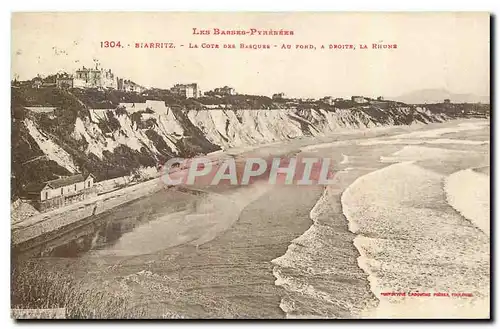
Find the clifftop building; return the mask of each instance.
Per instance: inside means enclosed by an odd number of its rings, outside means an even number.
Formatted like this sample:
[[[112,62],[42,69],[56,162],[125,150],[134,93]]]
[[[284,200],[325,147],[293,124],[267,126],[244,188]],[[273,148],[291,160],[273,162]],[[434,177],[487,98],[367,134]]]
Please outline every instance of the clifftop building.
[[[76,70],[74,74],[62,73],[55,75],[55,82],[53,78],[50,84],[39,77],[34,78],[32,88],[55,86],[59,88],[87,88],[110,89],[115,89],[128,92],[135,92],[139,93],[143,92],[146,88],[130,80],[116,77],[114,73],[109,69],[106,70],[99,67],[99,64],[96,64],[95,68],[87,68],[84,66],[80,69]]]
[[[353,101],[356,103],[367,103],[367,100],[362,96],[352,96],[351,99]]]
[[[56,79],[56,86],[59,88],[73,88],[74,84],[74,78],[70,75],[66,73],[62,74],[57,74]]]
[[[111,70],[104,70],[103,68],[99,68],[99,64],[97,62],[95,68],[87,68],[84,66],[80,69],[76,70],[74,77],[73,87],[79,88],[106,88],[117,89],[117,80]]]
[[[33,81],[32,84],[32,88],[37,89],[38,89],[42,86],[43,82],[42,78],[41,78],[37,76],[38,77],[36,77],[31,81]]]
[[[173,86],[170,90],[173,94],[187,98],[198,98],[200,95],[201,91],[200,91],[197,83],[192,83],[190,84],[177,84]]]
[[[335,102],[334,98],[330,96],[326,96],[321,99],[321,101],[329,105],[334,105],[335,103]]]
[[[144,92],[145,88],[130,80],[125,79],[117,78],[117,89],[122,91],[131,92],[135,92],[139,93]]]
[[[285,95],[284,93],[276,93],[278,94],[273,94],[272,97],[273,100],[276,100],[283,99]]]
[[[234,88],[227,86],[225,86],[221,88],[215,88],[213,93],[221,96],[236,95],[236,92]]]

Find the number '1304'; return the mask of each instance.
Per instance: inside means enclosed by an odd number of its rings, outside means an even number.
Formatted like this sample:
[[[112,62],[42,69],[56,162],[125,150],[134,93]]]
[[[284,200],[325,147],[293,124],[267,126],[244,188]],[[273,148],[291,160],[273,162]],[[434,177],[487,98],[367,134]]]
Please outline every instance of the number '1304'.
[[[102,41],[100,42],[101,48],[121,48],[121,44],[120,41]]]

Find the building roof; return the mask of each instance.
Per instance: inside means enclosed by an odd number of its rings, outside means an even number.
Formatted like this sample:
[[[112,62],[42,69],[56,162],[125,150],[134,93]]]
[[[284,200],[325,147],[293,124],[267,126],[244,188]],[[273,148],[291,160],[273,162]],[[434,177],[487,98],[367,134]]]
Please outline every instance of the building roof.
[[[26,186],[25,191],[28,193],[38,193],[44,189],[47,184],[48,183],[31,183]]]
[[[57,188],[74,184],[85,180],[85,177],[81,174],[71,176],[57,179],[49,181],[46,183],[52,188]]]

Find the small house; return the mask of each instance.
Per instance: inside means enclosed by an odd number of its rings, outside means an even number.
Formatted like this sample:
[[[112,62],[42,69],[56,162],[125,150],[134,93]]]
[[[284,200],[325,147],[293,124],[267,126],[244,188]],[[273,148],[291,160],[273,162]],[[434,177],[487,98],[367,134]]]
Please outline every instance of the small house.
[[[95,196],[96,192],[94,188],[93,189],[95,177],[91,174],[84,175],[82,174],[78,174],[71,176],[57,179],[41,183],[31,184],[26,187],[26,197],[31,200],[31,201],[36,208],[42,211],[52,208],[60,207],[71,203],[85,199],[91,196]]]
[[[272,99],[275,100],[280,100],[284,98],[285,96],[285,94],[281,92],[282,93],[277,93],[272,95]]]
[[[322,102],[329,105],[334,105],[335,103],[335,102],[334,98],[330,96],[326,96],[321,99]]]
[[[37,89],[39,89],[42,85],[42,79],[39,77],[35,77],[32,81],[32,88]]]
[[[74,80],[73,77],[68,74],[58,74],[56,78],[56,86],[61,89],[69,88],[73,88],[74,84]]]

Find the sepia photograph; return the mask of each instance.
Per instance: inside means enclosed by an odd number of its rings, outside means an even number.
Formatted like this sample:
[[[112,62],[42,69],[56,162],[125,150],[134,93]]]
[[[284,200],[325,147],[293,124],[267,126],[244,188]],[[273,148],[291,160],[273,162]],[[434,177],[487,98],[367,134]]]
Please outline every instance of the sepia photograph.
[[[492,16],[485,12],[89,12],[15,12],[11,13],[10,139],[10,312],[12,319],[389,319],[491,319],[490,159],[490,64]]]

